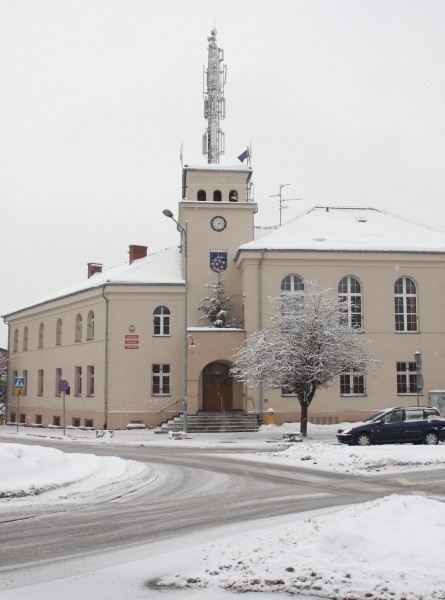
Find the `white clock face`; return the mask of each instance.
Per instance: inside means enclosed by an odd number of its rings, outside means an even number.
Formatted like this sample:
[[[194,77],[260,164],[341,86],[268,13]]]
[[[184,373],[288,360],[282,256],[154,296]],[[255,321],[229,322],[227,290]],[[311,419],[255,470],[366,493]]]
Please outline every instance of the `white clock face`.
[[[224,230],[227,224],[227,223],[224,217],[220,216],[216,216],[212,218],[211,223],[211,227],[216,231],[220,231]]]

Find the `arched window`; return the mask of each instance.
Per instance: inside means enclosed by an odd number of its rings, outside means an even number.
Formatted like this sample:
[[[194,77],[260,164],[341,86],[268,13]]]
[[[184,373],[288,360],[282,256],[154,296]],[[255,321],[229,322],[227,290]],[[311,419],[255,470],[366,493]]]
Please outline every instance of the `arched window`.
[[[167,307],[163,306],[159,306],[154,310],[153,317],[153,335],[158,336],[165,336],[170,335],[170,311]]]
[[[62,321],[60,318],[57,320],[56,329],[56,345],[58,346],[62,344]]]
[[[78,314],[76,318],[75,329],[75,342],[79,342],[82,341],[82,318],[81,314]]]
[[[23,334],[23,351],[27,351],[28,349],[28,328],[29,327],[25,326]]]
[[[362,300],[361,285],[358,279],[353,276],[345,276],[339,281],[338,288],[338,296],[339,300],[344,306],[344,323],[355,329],[362,329]]]
[[[18,352],[18,338],[19,334],[18,333],[18,329],[15,329],[14,332],[13,346],[13,350],[14,352]]]
[[[43,348],[44,344],[44,324],[42,323],[41,322],[39,327],[38,342],[38,348]]]
[[[229,194],[229,201],[232,202],[238,202],[238,192],[235,190],[231,190]]]
[[[213,201],[218,201],[218,202],[222,201],[222,194],[220,190],[215,190],[213,194]]]
[[[88,314],[87,321],[87,338],[88,340],[92,340],[94,339],[95,331],[95,318],[94,313],[91,309]]]
[[[413,280],[407,277],[401,277],[395,282],[394,289],[395,315],[395,327],[396,331],[405,332],[413,332],[417,331],[418,327],[417,323],[418,319],[417,310],[417,294],[416,285]]]
[[[198,191],[197,196],[197,200],[200,201],[206,201],[206,194],[205,190],[202,190],[202,189]]]
[[[304,284],[303,279],[299,276],[294,274],[292,275],[288,275],[282,280],[281,285],[281,293],[286,293],[304,292]]]

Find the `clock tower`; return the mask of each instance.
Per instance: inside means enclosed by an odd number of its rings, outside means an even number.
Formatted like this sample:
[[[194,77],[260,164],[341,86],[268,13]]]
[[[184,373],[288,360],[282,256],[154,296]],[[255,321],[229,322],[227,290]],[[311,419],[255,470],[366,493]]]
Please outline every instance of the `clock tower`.
[[[246,157],[248,165],[224,166],[219,164],[220,157],[224,152],[224,135],[220,127],[220,120],[225,117],[224,87],[226,79],[223,50],[218,47],[216,40],[217,32],[214,28],[208,38],[208,65],[205,71],[204,114],[207,121],[207,127],[203,137],[203,154],[208,157],[206,166],[183,166],[182,200],[179,204],[178,222],[187,233],[187,323],[189,327],[205,326],[197,311],[202,299],[210,293],[204,286],[212,281],[216,281],[221,273],[225,296],[231,296],[231,317],[243,328],[243,295],[241,287],[241,275],[234,262],[236,252],[240,245],[253,240],[254,218],[257,208],[251,196],[252,186],[251,180],[252,174],[248,151],[239,157],[242,162]]]
[[[179,204],[178,222],[187,232],[188,296],[188,327],[205,326],[197,311],[200,302],[209,292],[204,286],[211,281],[216,281],[220,271],[222,278],[225,295],[232,297],[232,307],[230,316],[236,320],[240,327],[243,327],[243,297],[241,285],[241,275],[234,262],[236,252],[240,245],[253,240],[254,224],[254,215],[258,208],[250,196],[252,171],[248,166],[233,166],[209,165],[201,167],[194,167],[185,165],[183,169],[183,199]]]

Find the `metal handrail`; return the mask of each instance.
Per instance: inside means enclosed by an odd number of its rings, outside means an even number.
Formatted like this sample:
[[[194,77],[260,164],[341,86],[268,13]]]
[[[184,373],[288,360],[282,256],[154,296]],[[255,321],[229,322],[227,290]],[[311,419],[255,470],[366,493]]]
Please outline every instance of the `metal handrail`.
[[[162,413],[165,409],[183,400],[182,399],[182,398],[178,399],[177,399],[164,406],[159,410],[154,413],[154,414],[158,414]]]

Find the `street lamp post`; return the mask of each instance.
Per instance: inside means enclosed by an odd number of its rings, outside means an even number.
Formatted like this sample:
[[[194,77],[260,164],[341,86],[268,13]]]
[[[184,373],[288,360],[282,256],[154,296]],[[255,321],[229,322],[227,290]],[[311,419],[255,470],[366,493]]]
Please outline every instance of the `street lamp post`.
[[[187,221],[185,221],[185,228],[180,225],[174,217],[172,212],[168,209],[164,209],[163,214],[167,217],[173,220],[176,224],[183,237],[184,274],[185,285],[184,292],[184,366],[183,389],[183,432],[187,440],[188,401],[188,346],[189,342],[187,330],[188,297],[188,280],[187,265],[188,261],[187,256]]]
[[[422,354],[417,350],[414,354],[416,369],[416,382],[417,402],[417,406],[419,406],[419,395],[423,390],[424,384],[422,370]]]

